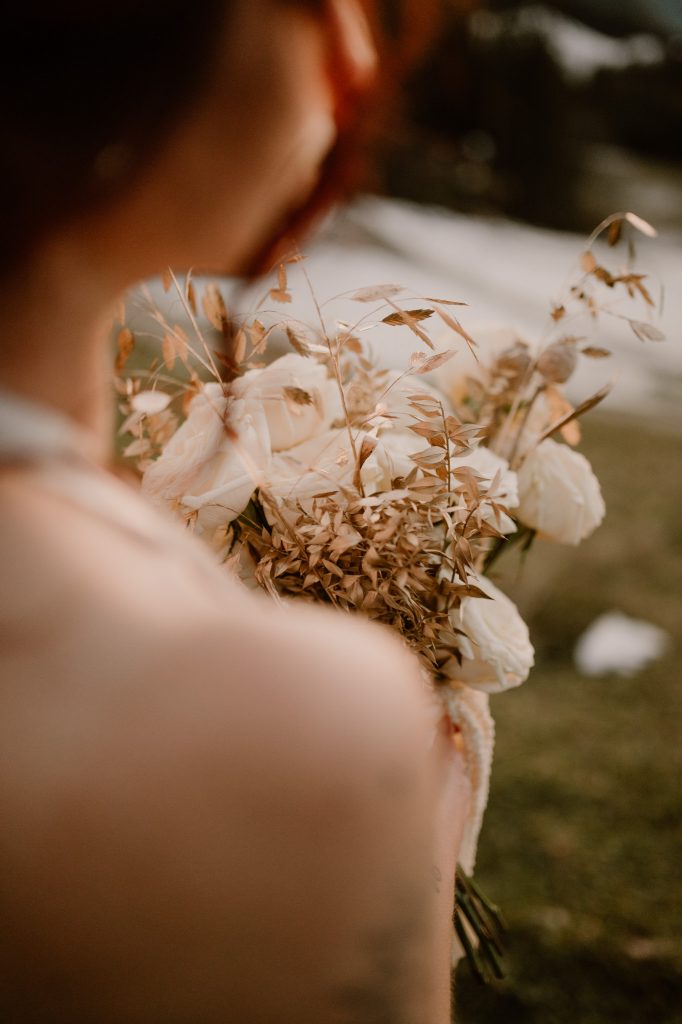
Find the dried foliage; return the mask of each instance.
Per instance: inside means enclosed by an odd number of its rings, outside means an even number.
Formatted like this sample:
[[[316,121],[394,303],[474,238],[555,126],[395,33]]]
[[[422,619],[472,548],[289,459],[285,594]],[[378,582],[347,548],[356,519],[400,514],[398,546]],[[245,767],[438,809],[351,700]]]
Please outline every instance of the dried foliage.
[[[411,331],[423,346],[400,375],[376,366],[360,333],[367,317],[329,329],[315,297],[319,323],[313,326],[260,313],[235,318],[216,283],[196,284],[190,275],[183,286],[169,270],[163,286],[176,288],[194,338],[149,303],[160,334],[160,358],[146,375],[121,377],[136,342],[127,327],[120,331],[116,366],[124,416],[122,433],[132,435],[124,451],[144,472],[162,452],[206,378],[222,381],[229,396],[231,380],[263,367],[272,332],[284,333],[296,355],[324,366],[339,391],[340,416],[334,426],[345,429],[349,444],[337,454],[338,479],[322,480],[318,492],[302,501],[296,493],[273,496],[265,478],[255,489],[247,509],[210,541],[225,552],[228,534],[234,558],[248,551],[256,583],[273,596],[322,602],[387,623],[415,650],[436,682],[451,682],[462,659],[463,635],[456,614],[465,598],[488,599],[479,578],[508,543],[506,523],[514,519],[524,542],[533,535],[515,508],[507,508],[501,488],[502,470],[488,478],[465,460],[478,446],[489,448],[511,472],[520,468],[532,447],[557,434],[572,447],[580,442],[579,418],[607,395],[607,388],[574,407],[563,390],[581,358],[606,359],[609,351],[572,334],[566,327],[576,312],[620,316],[643,341],[661,340],[663,334],[649,322],[616,314],[599,300],[599,291],[620,292],[654,306],[644,275],[631,269],[608,270],[596,255],[595,244],[604,233],[611,248],[627,240],[630,265],[635,257],[631,232],[655,233],[649,225],[630,213],[610,216],[593,234],[580,261],[580,274],[551,310],[549,338],[539,350],[517,337],[466,380],[457,395],[413,388],[397,414],[394,399],[404,381],[439,372],[463,343],[476,355],[477,344],[451,310],[465,303],[424,297],[418,306],[400,306],[403,287],[393,284],[370,286],[349,296],[359,304],[378,304],[374,322]],[[397,428],[417,438],[409,469],[367,492],[363,483],[364,467]],[[281,388],[280,399],[294,417],[319,403],[319,394],[292,383]],[[263,301],[289,305],[291,299],[286,262]],[[449,329],[454,340],[438,352],[424,325],[435,320]],[[196,322],[199,307],[222,342],[212,345]],[[195,526],[200,516],[184,512],[188,524]],[[229,434],[239,444],[238,423]],[[302,263],[297,253],[287,263]]]
[[[256,580],[268,593],[328,603],[345,610],[355,610],[394,627],[421,657],[435,678],[440,678],[442,668],[458,655],[458,629],[452,626],[451,615],[465,597],[487,597],[476,584],[476,567],[489,539],[503,536],[486,518],[486,510],[507,511],[472,470],[452,470],[449,465],[452,451],[464,452],[474,431],[455,421],[427,394],[409,403],[421,413],[437,414],[437,419],[416,419],[413,430],[424,433],[430,445],[413,458],[415,467],[409,477],[392,480],[392,489],[370,496],[352,493],[340,499],[338,494],[317,497],[308,509],[294,499],[277,504],[263,488],[260,493],[259,519],[240,518],[239,534],[257,559]],[[371,453],[365,440],[358,456],[359,464]]]

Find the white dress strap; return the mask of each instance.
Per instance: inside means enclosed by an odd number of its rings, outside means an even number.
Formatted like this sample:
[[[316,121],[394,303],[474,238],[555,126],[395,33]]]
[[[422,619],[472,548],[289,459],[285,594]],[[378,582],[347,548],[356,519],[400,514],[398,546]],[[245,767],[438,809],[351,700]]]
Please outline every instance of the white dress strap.
[[[12,393],[0,389],[0,462],[35,462],[56,458],[81,459],[89,460],[94,458],[98,445],[95,436],[60,412]]]
[[[149,548],[162,549],[169,557],[191,561],[194,569],[204,572],[214,583],[222,578],[205,547],[189,535],[175,519],[150,504],[143,496],[98,464],[96,456],[101,447],[95,435],[55,410],[0,389],[0,464],[24,467],[36,485],[114,528]]]

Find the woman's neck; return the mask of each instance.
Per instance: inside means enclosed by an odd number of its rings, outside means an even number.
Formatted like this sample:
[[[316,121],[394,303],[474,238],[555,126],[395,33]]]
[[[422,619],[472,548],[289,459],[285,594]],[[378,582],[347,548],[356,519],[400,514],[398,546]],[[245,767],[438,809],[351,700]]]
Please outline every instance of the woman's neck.
[[[109,459],[113,434],[113,402],[111,356],[109,343],[116,288],[105,286],[97,271],[65,246],[42,253],[30,269],[0,291],[0,387],[58,410],[96,434],[100,441],[99,450],[102,461]]]

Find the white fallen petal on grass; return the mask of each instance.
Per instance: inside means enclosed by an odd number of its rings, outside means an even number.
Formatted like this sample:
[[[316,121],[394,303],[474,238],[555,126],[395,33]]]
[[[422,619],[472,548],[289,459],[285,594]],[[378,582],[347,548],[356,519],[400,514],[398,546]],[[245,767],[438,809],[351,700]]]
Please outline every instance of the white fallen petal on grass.
[[[652,662],[662,657],[669,645],[670,638],[666,631],[655,625],[632,618],[618,611],[610,611],[598,617],[578,639],[574,653],[575,664],[581,674],[592,677],[613,674],[630,677],[636,674]]]

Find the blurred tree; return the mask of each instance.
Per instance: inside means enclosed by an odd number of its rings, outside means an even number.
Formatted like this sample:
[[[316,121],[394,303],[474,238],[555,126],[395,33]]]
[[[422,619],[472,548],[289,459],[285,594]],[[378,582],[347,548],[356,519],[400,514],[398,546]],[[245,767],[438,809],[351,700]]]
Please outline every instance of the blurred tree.
[[[675,26],[682,28],[682,0],[548,0],[543,5],[522,0],[490,0],[476,4],[468,0],[443,0],[441,27],[420,70],[410,77],[392,134],[380,160],[385,190],[395,195],[472,212],[502,212],[513,217],[561,229],[587,230],[610,190],[607,178],[592,175],[598,147],[611,146],[610,167],[618,164],[616,146],[636,152],[642,174],[650,157],[673,163],[670,174],[682,180],[682,35],[675,37]],[[557,44],[566,33],[589,49],[622,55],[622,66],[604,66],[581,76],[574,74]],[[618,37],[655,30],[662,60],[639,61],[635,50],[595,33],[609,32]],[[591,28],[576,31],[576,22],[563,17],[581,18]],[[598,187],[602,198],[587,195]]]
[[[548,0],[549,5],[578,20],[600,31],[614,36],[621,37],[643,32],[650,32],[667,37],[682,30],[682,4],[677,0]],[[508,6],[519,6],[511,0]]]
[[[588,90],[589,103],[598,103],[613,141],[639,153],[682,162],[682,58],[673,55],[659,65],[632,68],[626,73],[605,69],[598,72]]]

